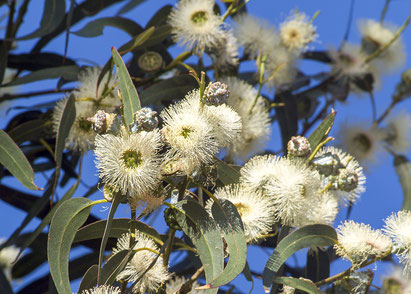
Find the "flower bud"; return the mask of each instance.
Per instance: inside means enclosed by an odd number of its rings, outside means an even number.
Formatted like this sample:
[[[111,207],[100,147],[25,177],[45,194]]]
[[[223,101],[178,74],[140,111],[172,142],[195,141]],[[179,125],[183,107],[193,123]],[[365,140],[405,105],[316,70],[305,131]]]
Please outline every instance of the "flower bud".
[[[216,81],[218,82],[211,83],[208,85],[205,91],[203,99],[203,103],[207,105],[212,105],[217,106],[227,102],[228,97],[230,96],[230,92],[227,85],[223,83]]]
[[[349,192],[357,188],[358,184],[358,175],[353,171],[346,169],[340,169],[340,172],[337,179],[337,185],[338,189],[347,192]]]
[[[297,157],[307,156],[311,151],[311,149],[309,141],[305,137],[301,136],[292,136],[290,140],[287,145],[288,154],[292,156],[299,156]]]
[[[150,108],[145,107],[137,111],[134,115],[134,122],[130,127],[130,129],[132,133],[136,133],[140,131],[151,131],[155,129],[158,125],[158,123],[157,112],[150,109]]]
[[[151,72],[159,70],[163,65],[163,60],[162,56],[158,53],[154,51],[149,51],[144,53],[139,57],[138,62],[139,67],[143,70],[147,72]]]
[[[334,154],[330,152],[328,152],[322,155],[318,156],[317,156],[311,161],[320,174],[327,176],[334,175],[338,175],[341,168],[344,168],[337,154]]]
[[[93,117],[89,117],[87,120],[92,123],[92,127],[95,132],[99,134],[101,134],[105,133],[110,130],[111,131],[115,133],[119,131],[121,123],[121,122],[115,113],[107,113],[103,110],[98,110],[94,116]]]

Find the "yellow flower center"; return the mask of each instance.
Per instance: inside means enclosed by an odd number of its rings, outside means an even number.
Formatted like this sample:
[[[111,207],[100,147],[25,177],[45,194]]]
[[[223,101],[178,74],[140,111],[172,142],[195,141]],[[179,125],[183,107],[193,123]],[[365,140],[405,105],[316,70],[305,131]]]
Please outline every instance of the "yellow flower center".
[[[196,25],[199,26],[200,26],[204,25],[207,21],[208,20],[207,13],[206,11],[196,11],[191,17],[192,22]]]
[[[242,216],[249,213],[250,209],[249,205],[245,204],[240,202],[241,203],[236,203],[235,205],[239,214],[241,215],[239,216]]]
[[[127,150],[123,152],[121,159],[123,160],[124,164],[127,168],[132,169],[136,168],[141,165],[142,161],[142,156],[140,152],[133,150]]]
[[[192,131],[191,129],[184,127],[183,126],[181,133],[182,136],[186,139],[187,139]]]

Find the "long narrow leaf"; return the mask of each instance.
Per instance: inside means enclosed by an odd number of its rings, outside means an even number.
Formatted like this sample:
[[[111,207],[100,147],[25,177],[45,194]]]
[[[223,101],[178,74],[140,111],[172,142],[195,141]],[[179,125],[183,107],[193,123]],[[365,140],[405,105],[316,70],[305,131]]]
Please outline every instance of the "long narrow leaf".
[[[41,189],[34,184],[34,173],[30,164],[24,154],[11,138],[2,130],[0,130],[0,163],[6,167],[13,176],[23,184],[26,188],[34,190],[39,190]]]
[[[113,46],[112,50],[113,60],[116,67],[117,73],[118,78],[119,76],[120,84],[120,88],[123,105],[124,116],[126,124],[129,125],[133,123],[133,117],[135,112],[141,109],[141,106],[138,94],[136,88],[135,88],[125,65],[120,55],[117,50]]]
[[[176,206],[178,209],[174,210],[176,215],[176,220],[187,236],[189,236],[198,251],[199,257],[203,264],[207,283],[210,283],[223,272],[223,264],[224,260],[223,251],[223,244],[222,239],[215,222],[208,214],[202,206],[193,201],[188,201],[184,200],[177,203]],[[214,293],[216,293],[218,288],[214,288]]]
[[[314,225],[307,225],[291,233],[281,240],[271,256],[269,258],[264,269],[263,276],[263,285],[267,293],[276,274],[284,262],[297,251],[306,247],[321,246],[329,246],[334,245],[337,241],[337,235],[335,231],[332,227],[325,225],[318,224]]]
[[[69,277],[69,254],[72,242],[78,229],[86,220],[91,210],[91,200],[83,198],[73,198],[63,203],[58,209],[53,217],[50,227],[49,236],[47,247],[47,252],[50,269],[50,272],[59,294],[72,294]]]
[[[66,8],[65,1],[57,0],[45,0],[43,13],[41,22],[40,26],[37,30],[33,32],[28,35],[17,38],[20,40],[26,40],[41,37],[51,32],[57,28],[62,21],[64,17]]]

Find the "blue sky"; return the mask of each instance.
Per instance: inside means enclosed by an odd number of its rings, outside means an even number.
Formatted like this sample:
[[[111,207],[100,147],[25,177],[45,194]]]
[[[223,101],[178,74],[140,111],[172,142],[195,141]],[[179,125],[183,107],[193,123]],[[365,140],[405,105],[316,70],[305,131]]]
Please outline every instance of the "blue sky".
[[[311,16],[317,11],[321,12],[315,21],[319,37],[318,41],[313,44],[313,48],[319,50],[339,46],[345,31],[350,1],[311,0],[275,1],[252,0],[248,5],[249,13],[267,20],[271,23],[277,25],[287,17],[291,11],[297,8]],[[371,224],[375,228],[380,228],[383,224],[382,219],[401,208],[402,198],[402,191],[392,165],[392,158],[388,155],[380,160],[380,164],[367,173],[367,191],[352,211],[351,218],[357,221]],[[111,46],[119,47],[127,41],[129,36],[116,28],[105,28],[103,36],[94,38],[82,38],[71,34],[68,50],[68,56],[74,59],[82,58],[81,64],[91,65],[87,59],[99,65],[103,65],[111,55]],[[368,98],[351,95],[346,104],[337,104],[336,125],[330,134],[336,136],[339,124],[347,121],[371,121],[370,103]],[[357,20],[368,18],[379,19],[385,0],[362,0],[355,3],[354,17],[349,40],[357,44],[360,40],[357,24]],[[406,68],[411,68],[411,59],[408,59],[401,70],[383,78],[383,85],[375,94],[378,114],[386,108],[390,101],[395,85],[399,80],[401,72]],[[0,222],[4,224],[0,229],[0,237],[8,237],[20,223],[25,214],[8,205],[0,203]],[[150,17],[162,6],[173,1],[147,0],[125,16],[144,26]],[[410,13],[408,0],[392,1],[385,20],[400,26]],[[27,17],[20,33],[24,35],[32,31],[40,21],[43,1],[36,0],[30,4]],[[252,269],[261,272],[271,251],[251,248],[248,259]],[[83,173],[85,181],[90,185],[97,182],[97,174],[93,161],[93,155],[86,156]],[[23,86],[15,91],[19,92],[52,89],[55,85],[55,81],[44,81]],[[87,18],[72,28],[74,32],[79,29],[92,19],[107,16],[112,16],[122,5],[116,5],[92,18]],[[51,42],[44,50],[62,54],[64,49],[64,36],[62,35]],[[329,69],[307,61],[300,64],[305,73],[313,73]],[[271,150],[278,150],[281,143],[276,124],[269,146]],[[23,41],[18,43],[17,53],[30,51],[33,41]],[[94,214],[101,218],[107,218],[108,210],[104,204],[93,209]],[[402,34],[408,55],[411,47],[411,38],[410,27]],[[332,273],[336,273],[347,268],[350,264],[346,262],[337,262],[332,268]],[[379,264],[374,283],[378,285],[381,274],[388,271],[383,264]],[[37,98],[35,103],[54,101],[62,95],[50,95],[43,98]],[[9,178],[2,178],[2,184],[12,185],[26,192],[22,186]],[[411,103],[406,101],[396,107],[395,112],[401,109],[411,112]],[[120,206],[117,216],[128,216],[129,210],[127,206]],[[245,290],[252,286],[240,276],[237,283]],[[30,105],[33,100],[20,98],[14,105]],[[181,52],[182,48],[175,46],[170,52],[174,56]],[[261,283],[256,280],[255,293],[262,291]],[[344,209],[335,223],[336,226],[344,217],[346,212]],[[41,186],[45,182],[39,175],[35,182]],[[1,127],[7,121],[6,117],[0,117]],[[38,276],[44,274],[45,267],[37,271]],[[82,195],[86,188],[81,187],[77,195]],[[304,262],[303,254],[299,254],[299,263]],[[33,221],[29,228],[34,228],[39,222]],[[93,199],[101,198],[101,194],[95,194]],[[5,12],[5,8],[0,8],[0,15]],[[17,111],[12,111],[8,117],[15,115]],[[62,196],[66,189],[58,193]],[[162,220],[161,214],[158,219],[161,224]],[[253,67],[252,63],[246,66]]]

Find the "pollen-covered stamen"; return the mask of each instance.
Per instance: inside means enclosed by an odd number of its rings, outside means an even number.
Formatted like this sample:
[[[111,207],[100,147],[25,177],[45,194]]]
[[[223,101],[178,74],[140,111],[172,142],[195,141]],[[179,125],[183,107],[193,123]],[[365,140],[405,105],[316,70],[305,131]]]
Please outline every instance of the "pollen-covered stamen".
[[[78,120],[77,124],[80,130],[86,132],[90,131],[92,127],[92,124],[87,118],[83,117],[79,117]]]
[[[193,131],[189,128],[185,127],[183,127],[180,134],[186,139],[191,135],[189,134]]]
[[[134,169],[138,167],[142,164],[143,160],[142,159],[142,155],[140,152],[133,150],[128,150],[124,151],[121,157],[122,160],[125,166],[130,169]]]
[[[236,206],[237,210],[240,215],[241,216],[246,215],[244,214],[250,213],[250,209],[249,205],[248,205],[244,203],[241,202],[233,204]]]
[[[290,140],[287,145],[287,148],[289,155],[296,156],[304,156],[308,155],[311,151],[310,143],[309,142],[305,137],[301,136],[292,136]]]
[[[205,11],[197,11],[191,16],[191,20],[194,24],[198,26],[202,26],[203,24],[207,22],[208,18],[207,12]]]

